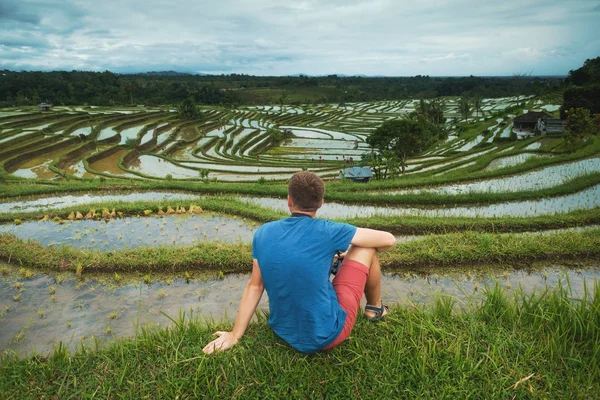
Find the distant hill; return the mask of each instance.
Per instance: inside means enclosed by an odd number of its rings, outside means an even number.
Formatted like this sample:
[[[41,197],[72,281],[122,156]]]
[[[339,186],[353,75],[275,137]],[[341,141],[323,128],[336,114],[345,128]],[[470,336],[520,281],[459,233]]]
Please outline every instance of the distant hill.
[[[158,76],[183,76],[200,75],[205,76],[209,74],[198,73],[194,74],[186,72],[180,72],[172,70],[168,70],[170,71],[154,71],[138,73],[133,73],[131,74],[137,75]]]
[[[585,61],[583,66],[575,70],[571,70],[565,82],[568,86],[563,95],[563,105],[560,111],[562,120],[566,118],[565,111],[576,108],[584,108],[589,110],[591,114],[600,114],[600,57],[589,59]]]

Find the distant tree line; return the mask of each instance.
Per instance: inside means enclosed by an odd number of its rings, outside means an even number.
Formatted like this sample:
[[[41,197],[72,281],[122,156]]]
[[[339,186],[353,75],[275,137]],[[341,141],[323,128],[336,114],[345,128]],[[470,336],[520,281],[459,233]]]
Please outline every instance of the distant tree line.
[[[141,104],[150,105],[177,104],[190,97],[196,104],[234,106],[240,104],[267,104],[280,102],[282,98],[290,94],[289,103],[350,102],[423,98],[428,99],[441,96],[498,97],[521,95],[542,94],[560,89],[565,79],[554,77],[513,76],[509,77],[433,77],[426,76],[406,77],[348,77],[333,75],[317,77],[299,76],[267,77],[238,74],[224,75],[200,75],[169,73],[117,74],[110,72],[59,71],[55,72],[17,72],[5,70],[0,72],[0,107],[35,105],[45,100],[55,105],[118,105]],[[293,98],[292,93],[301,93]]]

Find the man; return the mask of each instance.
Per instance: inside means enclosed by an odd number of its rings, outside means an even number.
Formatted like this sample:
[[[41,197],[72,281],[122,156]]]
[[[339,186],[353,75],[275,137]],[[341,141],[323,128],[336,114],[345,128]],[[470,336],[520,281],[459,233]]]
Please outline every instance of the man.
[[[252,275],[243,293],[233,330],[229,332],[215,332],[217,338],[205,346],[203,351],[208,354],[233,347],[243,335],[265,290],[268,294],[270,306],[269,324],[277,335],[296,350],[306,353],[330,349],[348,338],[356,320],[363,291],[367,297],[366,317],[373,321],[383,318],[389,310],[380,300],[381,276],[380,264],[376,253],[387,249],[395,244],[395,237],[389,233],[370,229],[358,228],[351,225],[315,219],[317,210],[323,205],[325,189],[323,181],[313,172],[304,171],[294,174],[288,185],[288,205],[292,216],[265,224],[254,234],[252,255],[253,259]],[[343,263],[332,283],[329,279],[331,263],[336,251],[346,250]]]

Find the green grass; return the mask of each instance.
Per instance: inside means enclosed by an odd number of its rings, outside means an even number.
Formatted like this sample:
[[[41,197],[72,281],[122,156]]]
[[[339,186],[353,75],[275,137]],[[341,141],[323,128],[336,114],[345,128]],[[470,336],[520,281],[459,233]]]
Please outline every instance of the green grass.
[[[214,330],[231,328],[229,324],[202,323],[195,317],[180,315],[168,329],[141,329],[135,338],[120,340],[104,348],[81,347],[74,355],[61,346],[50,356],[37,355],[21,358],[5,354],[0,360],[0,393],[3,398],[266,398],[353,398],[376,399],[409,398],[595,398],[600,390],[600,288],[597,283],[581,300],[573,300],[571,291],[564,287],[529,295],[519,290],[508,294],[498,286],[487,289],[481,300],[471,299],[463,305],[448,296],[426,305],[410,305],[394,308],[385,321],[375,325],[360,318],[349,340],[331,351],[305,355],[296,352],[275,336],[262,315],[250,325],[246,335],[237,346],[227,352],[209,356],[200,352]]]
[[[416,235],[439,234],[464,231],[471,231],[496,233],[501,232],[515,232],[536,231],[600,224],[600,207],[588,210],[580,210],[569,213],[528,217],[435,217],[413,216],[392,216],[378,215],[365,218],[353,218],[342,221],[361,227],[384,230],[389,231],[397,235]]]
[[[582,261],[586,259],[598,259],[600,255],[600,228],[581,231],[570,231],[560,232],[544,235],[526,235],[510,233],[498,234],[466,232],[427,236],[423,239],[397,244],[386,252],[381,254],[382,265],[387,265],[389,269],[396,270],[408,267],[435,266],[447,266],[477,264],[496,264],[525,263],[538,260],[576,259]]]
[[[0,234],[0,259],[17,267],[24,266],[55,272],[70,271],[87,273],[142,272],[173,273],[187,271],[218,271],[222,273],[247,272],[251,270],[251,244],[202,243],[192,246],[169,247],[161,246],[102,252],[95,250],[81,250],[66,246],[58,248],[45,247],[35,241],[23,241],[10,234]],[[576,259],[580,261],[600,259],[600,228],[581,231],[563,232],[544,235],[498,234],[466,232],[427,236],[419,240],[397,244],[381,256],[382,267],[387,271],[401,271],[407,268],[447,267],[477,264],[498,264],[525,263],[544,260],[567,260]]]

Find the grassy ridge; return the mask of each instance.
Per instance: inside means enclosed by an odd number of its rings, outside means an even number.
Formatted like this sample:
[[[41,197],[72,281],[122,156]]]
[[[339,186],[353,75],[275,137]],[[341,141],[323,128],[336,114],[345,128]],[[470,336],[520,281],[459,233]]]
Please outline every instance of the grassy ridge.
[[[389,231],[397,235],[416,235],[439,234],[464,231],[491,232],[523,232],[575,227],[600,224],[600,207],[588,210],[579,210],[568,213],[530,217],[478,217],[474,218],[464,217],[433,217],[411,216],[387,216],[379,215],[366,218],[353,218],[343,221],[358,226]]]
[[[78,273],[93,272],[147,272],[170,273],[189,271],[249,272],[251,265],[251,244],[200,243],[194,246],[141,248],[106,252],[94,250],[80,250],[72,247],[50,248],[33,241],[23,241],[10,234],[0,234],[0,259],[16,266],[27,266],[50,271],[61,271],[70,270]],[[496,234],[466,232],[427,236],[420,240],[398,244],[380,256],[383,269],[390,271],[431,266],[454,266],[481,263],[505,264],[543,260],[576,259],[582,261],[600,258],[600,228],[582,231],[564,232],[542,235]]]
[[[394,308],[386,320],[378,324],[372,324],[360,318],[349,340],[333,350],[306,356],[295,352],[275,336],[262,316],[250,325],[245,337],[231,351],[211,356],[204,355],[201,350],[214,330],[231,328],[226,324],[201,324],[197,319],[180,316],[172,328],[141,330],[135,339],[121,340],[103,349],[82,348],[71,355],[62,347],[48,357],[38,356],[21,359],[6,355],[0,358],[0,393],[3,398],[83,397],[156,398],[364,398],[595,398],[600,390],[600,287],[595,283],[594,294],[586,293],[581,301],[573,301],[570,291],[560,286],[555,290],[529,295],[518,290],[510,294],[497,287],[487,289],[481,301],[470,300],[459,312],[453,299],[444,296],[429,304]]]
[[[351,223],[356,226],[389,231],[397,235],[419,235],[448,233],[469,230],[483,232],[520,232],[575,227],[600,224],[600,207],[588,210],[579,210],[568,213],[530,217],[441,217],[376,215],[368,217],[340,218],[336,221]],[[159,207],[166,211],[168,206],[173,208],[182,207],[189,208],[190,204],[202,207],[205,211],[209,211],[248,218],[258,222],[266,222],[279,219],[289,214],[245,202],[233,197],[212,196],[191,200],[170,200],[126,202],[118,201],[97,203],[39,211],[6,213],[0,214],[0,223],[9,223],[18,218],[22,221],[40,219],[46,215],[52,218],[57,217],[65,220],[71,212],[78,211],[85,215],[91,208],[99,211],[105,208],[109,210],[115,209],[125,216],[144,216],[146,210],[151,210],[153,215],[157,214]]]
[[[394,269],[400,269],[407,266],[447,266],[480,263],[489,263],[500,264],[538,260],[576,259],[581,261],[600,257],[600,228],[577,232],[571,231],[554,233],[546,235],[496,234],[468,232],[426,236],[423,240],[418,240],[397,244],[386,252],[381,254],[382,265],[388,265]]]
[[[328,185],[325,197],[326,201],[335,201],[345,203],[350,203],[382,205],[420,205],[441,206],[449,204],[460,204],[467,205],[514,201],[535,200],[546,197],[565,195],[586,189],[600,183],[600,173],[593,173],[570,180],[563,184],[543,189],[512,192],[478,192],[459,194],[440,194],[416,191],[412,193],[397,195],[381,193],[370,193],[357,184],[345,186],[354,187],[354,192],[336,191],[336,186]],[[226,184],[210,182],[206,183],[168,181],[160,182],[129,182],[125,184],[123,181],[99,184],[99,181],[76,181],[64,183],[29,184],[25,183],[0,185],[0,198],[13,198],[40,195],[49,195],[62,193],[93,192],[109,190],[114,191],[142,191],[146,190],[169,191],[176,191],[212,195],[216,194],[233,195],[239,194],[280,198],[285,198],[287,194],[287,188],[284,184],[278,185],[253,183],[241,184]]]

